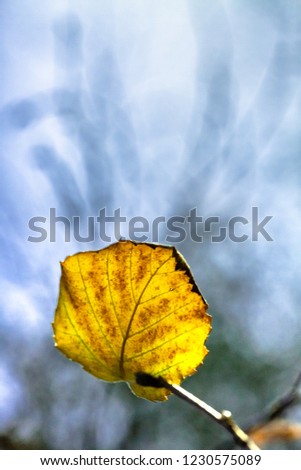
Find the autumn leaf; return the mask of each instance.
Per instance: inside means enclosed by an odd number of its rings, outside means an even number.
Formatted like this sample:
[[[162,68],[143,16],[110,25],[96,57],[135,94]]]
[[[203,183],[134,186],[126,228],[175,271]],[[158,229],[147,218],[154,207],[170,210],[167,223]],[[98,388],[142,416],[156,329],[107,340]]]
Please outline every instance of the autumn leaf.
[[[174,247],[127,241],[121,241],[99,251],[82,252],[68,257],[61,265],[62,269],[59,298],[53,325],[55,342],[58,349],[71,359],[81,364],[86,371],[101,379],[112,382],[119,381],[126,381],[137,396],[156,401],[165,400],[170,391],[166,389],[139,385],[136,380],[138,373],[145,373],[157,377],[163,377],[168,383],[179,384],[186,377],[194,373],[205,357],[207,350],[204,344],[211,328],[211,317],[206,313],[207,305],[194,281],[188,266],[183,258]]]

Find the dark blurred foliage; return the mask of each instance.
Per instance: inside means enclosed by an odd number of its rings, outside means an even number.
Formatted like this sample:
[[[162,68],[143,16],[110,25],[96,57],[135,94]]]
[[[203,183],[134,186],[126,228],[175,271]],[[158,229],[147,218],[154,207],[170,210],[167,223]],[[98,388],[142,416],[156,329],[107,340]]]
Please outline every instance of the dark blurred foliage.
[[[59,261],[69,253],[87,249],[99,249],[102,245],[99,240],[84,246],[74,243],[66,247],[63,243],[28,246],[27,220],[34,215],[48,215],[49,207],[56,207],[58,216],[82,216],[84,233],[86,216],[96,216],[103,206],[111,216],[115,208],[122,207],[128,218],[139,214],[150,220],[157,216],[186,215],[194,206],[203,217],[220,215],[224,224],[235,215],[250,217],[250,207],[258,205],[262,216],[273,214],[274,243],[234,243],[228,239],[220,244],[210,243],[209,236],[200,228],[205,243],[199,244],[188,239],[177,246],[189,263],[202,292],[208,301],[213,318],[213,330],[208,342],[210,353],[196,375],[186,380],[183,386],[219,410],[230,409],[240,425],[247,425],[289,387],[300,369],[300,263],[296,261],[297,235],[300,231],[300,222],[295,220],[300,202],[300,120],[290,127],[286,122],[301,99],[296,82],[300,77],[300,12],[296,11],[294,23],[284,2],[259,2],[247,8],[256,18],[259,11],[264,25],[278,33],[272,57],[268,57],[255,95],[242,111],[239,107],[240,78],[235,68],[235,38],[231,39],[231,26],[214,7],[208,7],[213,18],[214,29],[202,19],[203,9],[191,0],[190,17],[197,50],[193,107],[189,123],[181,136],[167,128],[177,125],[163,122],[166,116],[173,123],[173,110],[169,108],[168,89],[164,100],[164,87],[153,95],[140,123],[150,120],[141,133],[127,100],[122,67],[112,40],[96,43],[93,53],[88,54],[85,40],[90,30],[77,14],[59,16],[52,25],[57,81],[56,88],[4,104],[0,117],[4,136],[21,141],[27,131],[34,135],[27,152],[20,154],[12,166],[10,154],[2,158],[2,217],[1,246],[5,260],[2,266],[4,300],[0,320],[1,377],[4,398],[9,402],[0,427],[0,447],[12,449],[211,449],[233,445],[225,431],[173,396],[164,404],[150,403],[132,396],[126,384],[106,384],[83,372],[78,365],[69,362],[54,349],[50,324],[55,309],[59,275]],[[53,141],[46,133],[38,134],[39,124],[56,119],[53,135],[60,135]],[[300,448],[300,442],[276,442],[276,448]],[[169,153],[179,137],[182,147],[177,158]],[[288,412],[288,418],[300,419],[300,410],[296,407]],[[250,49],[246,46],[243,52],[256,54],[261,40]],[[295,232],[291,236],[289,221],[295,224]],[[65,143],[65,152],[58,143],[61,138]],[[161,232],[162,242],[168,233]],[[164,141],[166,131],[170,142]]]

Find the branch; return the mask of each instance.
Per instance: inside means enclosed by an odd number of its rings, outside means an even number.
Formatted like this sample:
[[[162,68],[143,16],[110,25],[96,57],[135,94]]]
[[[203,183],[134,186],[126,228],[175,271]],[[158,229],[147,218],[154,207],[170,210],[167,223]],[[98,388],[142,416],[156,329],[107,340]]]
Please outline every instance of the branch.
[[[208,415],[209,416],[220,425],[224,427],[232,436],[238,445],[239,444],[243,449],[254,450],[260,450],[253,440],[238,426],[232,418],[231,412],[225,411],[219,412],[203,401],[199,399],[179,386],[170,384],[161,377],[155,377],[146,373],[141,372],[136,374],[136,381],[138,385],[155,387],[156,388],[165,388],[171,391],[175,395],[196,407],[200,411]]]
[[[262,427],[274,420],[280,417],[286,411],[291,407],[297,404],[301,401],[301,393],[299,389],[301,382],[301,371],[300,371],[289,391],[287,392],[274,403],[269,410],[255,420],[253,424],[248,427],[249,432],[256,428],[257,429]]]
[[[301,402],[301,392],[300,388],[301,384],[301,370],[291,387],[291,388],[270,407],[265,412],[261,413],[250,422],[244,428],[249,436],[254,439],[262,445],[275,438],[285,440],[296,439],[300,439],[300,427],[294,423],[289,421],[281,420],[282,415],[293,406]],[[226,443],[218,445],[218,449],[224,448],[228,448],[229,442],[224,442]]]

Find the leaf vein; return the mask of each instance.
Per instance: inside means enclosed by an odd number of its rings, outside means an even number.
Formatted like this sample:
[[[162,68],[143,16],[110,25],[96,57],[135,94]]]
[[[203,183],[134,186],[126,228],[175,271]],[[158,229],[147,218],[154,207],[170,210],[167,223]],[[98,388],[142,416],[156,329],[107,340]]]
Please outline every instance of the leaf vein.
[[[64,309],[65,309],[68,320],[75,332],[75,336],[77,336],[80,341],[87,350],[92,357],[96,360],[96,362],[100,364],[106,369],[112,373],[111,369],[95,355],[94,351],[88,346],[79,333],[71,318],[69,314],[68,309],[66,306],[66,304],[63,300]]]
[[[197,329],[202,329],[202,327],[201,326],[197,326],[192,328],[191,329],[181,333],[178,335],[174,336],[171,338],[150,349],[137,354],[128,358],[126,358],[124,362],[127,362],[137,358],[145,355],[156,350],[169,343],[184,335],[188,334]]]
[[[124,359],[126,343],[129,337],[129,335],[132,323],[136,313],[139,305],[140,305],[140,301],[145,291],[149,285],[151,281],[156,274],[172,257],[173,256],[169,256],[154,272],[151,272],[151,274],[140,294],[135,305],[129,321],[126,333],[124,337],[121,349],[119,364],[120,373],[122,377],[125,375],[124,367],[124,363],[125,359]]]
[[[117,359],[117,354],[112,347],[111,343],[110,342],[106,336],[102,328],[98,318],[95,312],[94,308],[87,290],[86,284],[83,278],[82,272],[79,260],[79,257],[77,257],[77,260],[80,274],[84,288],[86,296],[87,299],[90,306],[90,309],[94,317],[100,331],[104,339],[107,343],[112,352],[115,356]]]
[[[172,365],[169,366],[163,369],[157,373],[156,372],[156,376],[162,376],[162,373],[164,373],[169,370],[175,367],[188,361],[190,360],[186,358],[185,358],[183,359],[182,360],[172,364]]]
[[[129,335],[129,338],[133,338],[132,337],[140,334],[147,330],[152,328],[159,323],[160,323],[170,316],[174,314],[180,310],[185,308],[189,306],[190,304],[194,302],[195,301],[192,301],[178,307],[159,319],[154,322],[153,323],[148,325],[144,328],[138,331],[137,331],[131,335]]]
[[[170,294],[172,295],[173,292],[184,286],[187,286],[187,283],[184,283],[180,284],[171,290],[166,291],[156,295],[144,301],[139,303],[139,305],[141,305],[151,301],[161,296],[167,295]]]
[[[119,327],[120,332],[123,338],[124,338],[124,335],[121,326],[121,324],[118,317],[116,308],[113,297],[112,293],[110,277],[109,272],[109,254],[107,254],[106,266],[107,268],[107,273],[108,289],[110,294],[111,302],[112,307]],[[116,358],[118,357],[116,353]]]

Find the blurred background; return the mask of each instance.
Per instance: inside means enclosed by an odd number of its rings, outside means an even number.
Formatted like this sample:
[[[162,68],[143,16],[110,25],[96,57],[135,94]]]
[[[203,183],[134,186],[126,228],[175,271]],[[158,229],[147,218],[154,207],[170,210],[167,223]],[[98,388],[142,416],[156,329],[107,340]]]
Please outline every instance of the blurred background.
[[[213,2],[201,0],[117,0],[1,1],[0,31],[2,84],[0,117],[1,213],[0,420],[0,440],[2,448],[65,449],[211,449],[227,446],[227,432],[173,396],[162,405],[134,397],[125,383],[107,384],[86,373],[54,349],[51,326],[57,301],[60,272],[59,261],[76,252],[106,247],[96,231],[95,241],[79,243],[73,237],[66,243],[63,223],[57,223],[55,241],[50,241],[48,224],[50,208],[56,208],[56,215],[69,218],[80,216],[82,237],[87,234],[87,216],[96,217],[103,207],[110,216],[117,207],[127,219],[139,215],[151,221],[156,217],[187,216],[193,207],[201,217],[218,216],[223,227],[236,215],[251,220],[251,207],[258,207],[259,220],[273,216],[265,228],[274,241],[267,241],[260,233],[257,241],[252,241],[249,226],[237,225],[237,235],[250,234],[243,244],[228,239],[216,244],[199,226],[202,244],[189,239],[175,245],[188,261],[213,317],[213,329],[207,344],[210,351],[198,373],[184,382],[183,386],[219,410],[230,409],[238,423],[246,426],[290,388],[301,368],[300,262],[301,216],[301,3],[297,0],[220,0]],[[32,217],[46,217],[47,238],[42,242],[28,241],[29,236],[39,237],[27,225]],[[266,444],[266,448],[301,449],[301,441],[280,439]],[[285,417],[296,424],[301,421],[300,406],[291,407]],[[166,242],[167,232],[162,224],[159,241]],[[123,236],[129,237],[126,223]]]

